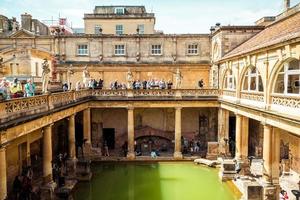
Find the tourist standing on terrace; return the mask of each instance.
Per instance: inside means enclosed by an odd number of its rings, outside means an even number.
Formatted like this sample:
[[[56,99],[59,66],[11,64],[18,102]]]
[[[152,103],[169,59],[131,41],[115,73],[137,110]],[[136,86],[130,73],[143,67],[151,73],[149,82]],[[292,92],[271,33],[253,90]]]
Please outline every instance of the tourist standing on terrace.
[[[14,78],[13,82],[10,87],[10,91],[12,95],[12,98],[17,98],[23,96],[22,88],[20,83],[17,78]]]
[[[198,83],[198,86],[202,89],[204,86],[204,82],[202,78]]]
[[[35,95],[35,84],[31,82],[33,81],[30,79],[28,79],[26,84],[25,85],[25,97],[30,97]]]

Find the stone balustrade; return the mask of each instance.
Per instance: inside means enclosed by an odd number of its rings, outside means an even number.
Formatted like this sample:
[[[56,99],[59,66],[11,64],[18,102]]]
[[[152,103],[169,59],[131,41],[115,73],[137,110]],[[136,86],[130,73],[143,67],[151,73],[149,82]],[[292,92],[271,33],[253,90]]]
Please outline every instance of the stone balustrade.
[[[66,106],[73,103],[77,103],[83,100],[125,100],[153,100],[151,99],[160,100],[208,100],[206,99],[214,100],[218,100],[220,97],[223,101],[227,101],[226,96],[236,99],[235,91],[223,91],[222,93],[217,89],[176,89],[166,90],[154,89],[152,90],[90,90],[70,91],[45,95],[33,96],[35,97],[19,98],[0,102],[0,123],[8,122],[10,120],[39,114]],[[300,112],[300,97],[294,96],[275,95],[271,95],[270,110],[276,110],[280,112],[284,112],[281,110],[287,110],[291,115],[294,112]],[[248,100],[259,103],[264,104],[264,98],[263,93],[249,93],[241,92],[241,100]],[[240,104],[246,104],[245,102],[239,101]]]
[[[243,99],[253,101],[264,102],[264,94],[261,92],[241,92],[241,99]]]
[[[16,119],[20,117],[24,117],[49,111],[60,108],[69,104],[79,102],[86,99],[91,99],[92,97],[96,97],[96,99],[106,100],[115,99],[122,100],[147,99],[155,98],[160,99],[170,99],[174,98],[178,99],[182,98],[183,99],[187,98],[198,99],[209,97],[213,98],[217,100],[219,92],[217,89],[189,89],[167,90],[161,90],[157,89],[151,90],[91,90],[86,90],[74,91],[70,91],[58,93],[54,93],[47,95],[41,95],[32,97],[22,98],[18,98],[1,102],[0,105],[0,123],[8,122],[9,120]]]
[[[286,96],[278,94],[274,94],[271,96],[271,100],[272,104],[286,107],[300,109],[300,96]]]
[[[300,96],[298,95],[293,95],[275,94],[271,94],[270,97],[267,97],[268,101],[270,98],[270,101],[267,106],[266,101],[266,100],[263,92],[251,92],[241,91],[240,93],[240,97],[236,97],[236,91],[230,90],[224,90],[219,92],[222,94],[219,98],[223,101],[227,102],[234,103],[241,105],[249,106],[258,108],[272,111],[276,111],[277,113],[282,114],[294,115],[298,117],[299,117],[300,109]]]

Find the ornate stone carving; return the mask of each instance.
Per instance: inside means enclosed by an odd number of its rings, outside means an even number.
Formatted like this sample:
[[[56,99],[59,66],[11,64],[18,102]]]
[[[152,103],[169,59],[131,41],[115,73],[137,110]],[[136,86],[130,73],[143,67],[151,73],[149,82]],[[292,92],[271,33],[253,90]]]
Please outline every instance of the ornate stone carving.
[[[241,94],[241,98],[243,99],[255,101],[264,102],[264,94],[258,93],[254,93],[242,92]]]
[[[284,97],[272,95],[272,104],[288,107],[295,108],[300,108],[300,98],[298,97],[286,97],[286,96]]]

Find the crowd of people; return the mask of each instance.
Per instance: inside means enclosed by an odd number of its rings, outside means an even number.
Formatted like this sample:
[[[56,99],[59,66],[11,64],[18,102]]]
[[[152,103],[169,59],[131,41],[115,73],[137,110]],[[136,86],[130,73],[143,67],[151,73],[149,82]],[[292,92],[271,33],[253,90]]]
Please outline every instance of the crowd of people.
[[[27,81],[21,81],[15,78],[11,81],[7,80],[4,76],[4,78],[0,79],[0,100],[8,100],[13,98],[26,97],[30,97],[36,95],[36,86],[31,79],[27,79]],[[122,83],[117,80],[110,83],[110,89],[114,90],[121,89],[132,89],[136,90],[141,89],[172,89],[173,83],[171,80],[165,81],[164,79],[160,79],[151,79],[142,81],[138,80],[135,80],[130,83]],[[76,82],[75,89],[77,91],[84,89],[103,89],[104,85],[104,80],[100,79],[98,81],[92,78],[86,83],[81,83],[80,81]],[[67,91],[72,90],[72,83],[65,82],[62,86],[62,91]],[[203,79],[198,82],[198,86],[203,89],[204,84]]]
[[[76,91],[80,91],[79,90],[88,88],[91,89],[103,89],[104,83],[105,82],[101,79],[100,78],[98,82],[96,79],[90,79],[87,84],[81,83],[80,81],[76,82],[75,89]],[[64,83],[63,86],[63,90],[66,91],[71,89],[72,88],[71,86],[71,82],[70,84],[70,88],[67,83]]]
[[[166,81],[163,79],[160,80],[155,78],[156,79],[143,80],[145,81],[137,80],[133,80],[132,83],[126,83],[128,84],[118,82],[118,80],[116,80],[110,84],[110,89],[172,89],[173,82],[171,80],[167,81]]]
[[[34,96],[36,91],[36,87],[32,80],[30,79],[27,80],[26,84],[23,85],[19,79],[15,78],[11,81],[7,80],[6,78],[2,78],[1,80],[0,78],[0,100],[8,100],[14,98],[25,97],[29,97]]]
[[[33,174],[32,168],[29,166],[27,167],[23,167],[22,172],[21,174],[16,176],[13,183],[13,195],[12,199],[21,200],[27,200],[34,199],[38,199],[38,191],[34,189],[32,184]]]

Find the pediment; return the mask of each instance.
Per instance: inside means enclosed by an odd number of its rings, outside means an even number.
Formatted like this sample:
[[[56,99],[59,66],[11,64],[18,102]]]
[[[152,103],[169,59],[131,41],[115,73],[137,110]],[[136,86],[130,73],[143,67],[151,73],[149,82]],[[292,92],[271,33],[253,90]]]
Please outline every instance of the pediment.
[[[13,38],[34,38],[35,36],[35,34],[26,30],[22,29],[20,30],[18,30],[18,31],[11,34],[10,37]]]

